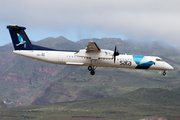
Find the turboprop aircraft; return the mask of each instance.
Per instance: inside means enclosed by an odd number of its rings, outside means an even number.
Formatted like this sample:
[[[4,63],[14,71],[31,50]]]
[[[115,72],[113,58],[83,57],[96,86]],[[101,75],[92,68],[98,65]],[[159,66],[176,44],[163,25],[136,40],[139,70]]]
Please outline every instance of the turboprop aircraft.
[[[92,41],[89,41],[88,44],[85,49],[82,49],[78,51],[62,50],[57,50],[43,47],[35,45],[33,45],[24,31],[27,28],[14,25],[10,25],[6,27],[8,28],[12,39],[12,40],[14,47],[13,53],[27,57],[51,63],[65,65],[73,65],[84,66],[88,66],[88,70],[89,70],[91,75],[95,75],[95,69],[98,67],[104,67],[125,68],[137,69],[156,70],[161,70],[164,72],[161,74],[166,75],[166,70],[171,70],[174,68],[166,62],[161,59],[160,57],[152,56],[139,56],[135,55],[119,54],[119,53],[116,46],[114,51],[110,50],[102,49],[100,49],[96,43]]]

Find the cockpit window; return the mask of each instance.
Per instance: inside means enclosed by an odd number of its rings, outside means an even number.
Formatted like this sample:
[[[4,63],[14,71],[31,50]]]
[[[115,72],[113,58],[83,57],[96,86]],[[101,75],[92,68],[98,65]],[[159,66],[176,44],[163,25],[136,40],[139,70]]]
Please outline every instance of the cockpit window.
[[[160,59],[156,59],[156,61],[163,61]]]

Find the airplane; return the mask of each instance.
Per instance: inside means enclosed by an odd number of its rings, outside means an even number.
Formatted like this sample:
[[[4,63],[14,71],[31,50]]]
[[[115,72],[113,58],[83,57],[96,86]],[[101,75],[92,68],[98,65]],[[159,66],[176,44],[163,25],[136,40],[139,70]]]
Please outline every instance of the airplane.
[[[26,27],[23,27],[15,25],[10,25],[6,27],[9,29],[10,35],[11,36],[14,47],[13,53],[23,56],[54,64],[68,65],[87,66],[88,66],[88,71],[89,69],[91,75],[95,75],[95,71],[97,67],[103,67],[124,68],[138,69],[153,70],[162,70],[162,73],[165,77],[167,69],[168,70],[173,70],[174,68],[166,62],[161,59],[160,57],[152,56],[141,56],[135,55],[119,54],[119,53],[116,46],[114,51],[110,50],[102,49],[100,49],[96,43],[92,41],[89,41],[88,44],[85,49],[80,49],[79,51],[63,50],[57,50],[39,46],[32,44],[27,35],[25,32]]]

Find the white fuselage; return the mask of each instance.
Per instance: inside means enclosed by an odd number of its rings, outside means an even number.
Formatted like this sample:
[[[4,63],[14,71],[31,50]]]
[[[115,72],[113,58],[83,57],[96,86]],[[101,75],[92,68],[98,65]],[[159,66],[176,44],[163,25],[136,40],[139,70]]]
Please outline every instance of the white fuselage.
[[[114,64],[113,56],[112,58],[104,58],[92,59],[89,57],[84,57],[78,56],[77,57],[76,52],[56,51],[52,51],[36,50],[14,50],[13,52],[16,54],[39,60],[46,62],[53,63],[53,64],[70,65],[91,66],[90,65],[98,67],[106,67],[125,68],[130,68],[134,69],[137,68],[137,62],[139,61],[135,61],[133,55],[120,55],[116,56],[116,60]],[[167,63],[163,61],[158,57],[150,56],[142,56],[145,58],[141,61],[143,66],[144,60],[148,61],[153,61],[154,63],[147,69],[154,70],[171,70],[174,68]],[[139,66],[141,66],[141,63],[139,63]]]

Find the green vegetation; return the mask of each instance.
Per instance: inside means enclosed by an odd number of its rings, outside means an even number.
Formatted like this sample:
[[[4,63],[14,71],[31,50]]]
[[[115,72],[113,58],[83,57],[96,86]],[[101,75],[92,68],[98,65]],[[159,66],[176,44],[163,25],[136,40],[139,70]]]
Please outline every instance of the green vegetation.
[[[47,120],[51,119],[55,120],[64,119],[68,120],[85,119],[97,119],[97,120],[102,118],[108,120],[113,120],[117,119],[126,120],[136,120],[149,117],[156,116],[163,116],[167,118],[169,120],[173,120],[180,119],[180,104],[179,100],[180,96],[178,96],[179,90],[175,89],[175,93],[174,90],[170,91],[165,89],[155,88],[141,88],[132,92],[126,93],[120,96],[103,98],[94,100],[83,101],[67,102],[50,104],[42,105],[35,105],[19,107],[0,109],[0,118],[7,117],[12,118],[14,117],[18,119],[22,118],[23,119],[32,119]]]

